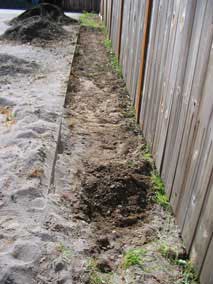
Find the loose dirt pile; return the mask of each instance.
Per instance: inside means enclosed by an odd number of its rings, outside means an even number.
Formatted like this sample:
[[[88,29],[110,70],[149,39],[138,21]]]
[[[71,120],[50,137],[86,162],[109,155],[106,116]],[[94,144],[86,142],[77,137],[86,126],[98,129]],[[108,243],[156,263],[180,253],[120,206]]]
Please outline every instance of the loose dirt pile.
[[[146,176],[143,176],[143,166],[135,169],[129,168],[125,169],[125,165],[108,164],[110,165],[104,165],[88,170],[86,178],[82,183],[81,201],[82,209],[87,216],[93,221],[101,217],[108,218],[108,220],[113,222],[116,226],[126,227],[132,225],[142,218],[147,204],[147,190],[149,187],[149,182]]]
[[[59,39],[65,37],[67,33],[63,27],[63,25],[73,24],[78,20],[72,19],[65,15],[60,7],[50,4],[41,4],[33,8],[28,10],[23,13],[9,22],[11,26],[3,35],[3,39],[25,42],[30,42],[38,40],[47,41]]]

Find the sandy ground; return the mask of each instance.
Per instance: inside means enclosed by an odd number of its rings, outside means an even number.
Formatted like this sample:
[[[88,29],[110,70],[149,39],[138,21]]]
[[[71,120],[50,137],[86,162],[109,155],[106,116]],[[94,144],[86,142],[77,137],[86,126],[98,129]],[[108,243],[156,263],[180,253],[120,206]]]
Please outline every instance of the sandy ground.
[[[78,26],[70,26],[65,29],[70,32],[65,40],[56,41],[41,47],[28,44],[21,44],[1,41],[0,48],[0,283],[14,283],[18,284],[43,283],[42,271],[46,277],[51,277],[51,283],[57,283],[59,277],[52,262],[46,261],[50,255],[57,262],[58,249],[60,242],[45,229],[45,225],[48,221],[53,207],[50,192],[50,184],[56,149],[59,128],[71,65],[78,33]],[[4,32],[6,26],[3,22],[11,17],[15,16],[17,12],[5,12],[0,12],[0,32]]]

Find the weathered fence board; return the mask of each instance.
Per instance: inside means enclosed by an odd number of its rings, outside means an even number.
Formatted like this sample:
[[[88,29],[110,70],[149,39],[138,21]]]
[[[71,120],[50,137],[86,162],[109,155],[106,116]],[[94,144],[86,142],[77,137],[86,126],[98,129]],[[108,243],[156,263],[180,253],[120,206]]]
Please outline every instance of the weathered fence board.
[[[213,259],[213,234],[212,237],[210,244],[208,248],[208,250],[205,261],[203,267],[203,268],[200,279],[202,284],[212,284],[213,282],[213,271],[212,267]]]
[[[63,2],[63,6],[65,10],[70,11],[76,11],[83,12],[81,11],[94,12],[99,12],[100,10],[100,0],[64,0]]]
[[[70,11],[75,11],[80,12],[84,11],[93,12],[99,12],[100,10],[100,0],[63,0],[63,6],[65,10]],[[0,0],[0,8],[15,9],[27,9],[31,7],[32,7],[31,1],[23,0]]]
[[[142,0],[119,0],[113,2],[111,20],[111,38],[114,51],[119,56],[124,78],[127,82],[127,87],[137,111],[137,115],[145,137],[150,146],[158,168],[165,183],[167,192],[188,251],[199,272],[203,284],[213,284],[212,264],[213,260],[213,173],[213,95],[212,91],[213,73],[213,0],[158,0],[154,1]],[[152,3],[151,14],[147,13],[148,3]],[[104,9],[109,9],[106,4]],[[148,40],[148,44],[143,44]]]
[[[113,48],[115,52],[118,57],[120,56],[120,46],[122,27],[123,9],[123,1],[125,0],[114,0],[113,3],[112,12],[111,31],[111,37]]]

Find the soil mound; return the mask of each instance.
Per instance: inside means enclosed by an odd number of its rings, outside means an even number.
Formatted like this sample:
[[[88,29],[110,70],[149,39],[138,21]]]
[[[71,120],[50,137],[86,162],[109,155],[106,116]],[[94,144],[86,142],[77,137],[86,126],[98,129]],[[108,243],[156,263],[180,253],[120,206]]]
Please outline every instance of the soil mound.
[[[3,37],[6,39],[11,40],[15,40],[23,42],[30,42],[35,39],[46,40],[54,40],[54,39],[62,37],[66,35],[66,31],[59,25],[45,18],[39,17],[40,16],[36,16],[29,18],[22,21],[22,22],[15,25],[8,29],[5,33]]]
[[[23,13],[17,17],[11,20],[10,23],[11,27],[4,33],[3,38],[8,40],[12,40],[24,42],[30,42],[35,39],[35,40],[39,40],[48,41],[61,38],[65,36],[67,32],[63,29],[62,25],[72,24],[78,22],[77,20],[70,18],[64,14],[62,9],[56,5],[48,4],[41,4],[36,7],[28,10]]]
[[[100,166],[89,171],[87,176],[82,184],[81,201],[81,207],[85,214],[91,219],[95,219],[99,217],[109,217],[117,226],[127,226],[132,225],[138,221],[142,217],[147,204],[147,199],[148,179],[143,174],[143,168],[133,169],[122,169],[122,166],[116,165],[118,166],[109,165],[111,166]]]
[[[27,10],[21,14],[10,21],[9,24],[13,26],[19,23],[19,24],[23,22],[27,19],[30,19],[36,16],[43,17],[41,18],[46,18],[50,21],[52,21],[59,24],[68,24],[77,23],[78,21],[65,15],[62,9],[58,6],[52,4],[42,3],[44,4],[39,4],[39,5],[31,9]]]

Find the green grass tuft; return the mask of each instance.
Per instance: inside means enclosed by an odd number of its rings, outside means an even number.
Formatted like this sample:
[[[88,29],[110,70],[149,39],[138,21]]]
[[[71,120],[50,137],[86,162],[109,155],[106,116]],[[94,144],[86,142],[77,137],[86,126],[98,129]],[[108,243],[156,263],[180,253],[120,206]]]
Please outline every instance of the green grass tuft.
[[[139,265],[137,266],[142,266],[143,264],[143,256],[145,255],[146,251],[143,249],[132,249],[128,251],[124,254],[123,260],[123,264],[122,265],[124,269],[127,269],[132,266]]]
[[[64,244],[60,243],[59,247],[58,245],[58,250],[62,255],[63,261],[67,263],[69,263],[73,255],[73,253],[70,248],[64,246]]]
[[[155,191],[154,201],[158,204],[162,206],[165,210],[169,210],[171,209],[170,205],[169,200],[165,193],[165,187],[163,182],[161,178],[157,172],[155,171],[153,171],[151,177],[151,181]]]
[[[103,22],[100,22],[102,21],[98,19],[98,15],[93,13],[84,12],[82,16],[81,14],[80,20],[81,26],[90,27],[92,28],[104,30],[105,28]]]
[[[172,258],[170,252],[175,250],[168,245],[166,243],[162,243],[164,244],[161,244],[158,250],[161,254],[164,257],[169,260],[172,265],[178,265],[181,269],[182,271],[181,284],[192,284],[199,283],[198,275],[194,269],[193,265],[190,260],[186,260],[180,259],[178,257],[178,253],[176,253],[176,257],[172,256]]]
[[[110,281],[111,273],[108,273],[103,276],[102,272],[101,274],[100,272],[98,268],[97,269],[97,264],[96,259],[92,258],[90,259],[89,260],[87,266],[87,270],[89,273],[89,284],[111,284],[111,279]]]
[[[104,45],[107,50],[108,54],[109,54],[110,62],[111,65],[113,69],[117,74],[119,78],[122,78],[122,70],[121,66],[117,57],[113,51],[112,47],[112,43],[111,40],[106,37],[104,41]]]
[[[199,283],[199,279],[198,275],[195,270],[191,261],[187,260],[178,259],[176,264],[180,266],[182,268],[183,276],[182,284],[192,284]]]
[[[143,160],[148,162],[153,165],[153,159],[150,149],[148,145],[146,145],[144,149],[144,145],[142,151],[142,158]]]

